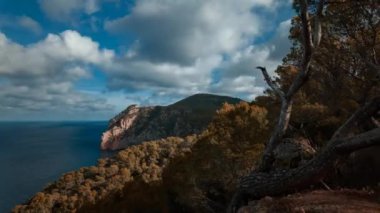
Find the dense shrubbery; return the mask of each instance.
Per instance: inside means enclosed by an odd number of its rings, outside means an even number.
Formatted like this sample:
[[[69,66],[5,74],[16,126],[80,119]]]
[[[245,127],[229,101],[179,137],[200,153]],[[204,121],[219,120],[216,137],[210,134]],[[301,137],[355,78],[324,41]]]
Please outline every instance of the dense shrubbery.
[[[267,111],[263,108],[243,102],[236,105],[225,104],[218,112],[216,116],[205,132],[196,137],[192,136],[184,139],[178,138],[169,138],[158,141],[146,142],[119,152],[113,159],[100,159],[97,166],[88,167],[63,175],[60,179],[32,198],[27,205],[20,205],[15,208],[15,212],[68,211],[78,210],[79,212],[98,211],[116,211],[120,209],[129,212],[151,212],[153,208],[160,212],[171,211],[204,211],[208,208],[217,208],[226,203],[236,184],[238,177],[245,174],[253,168],[263,148],[263,144],[268,138]]]
[[[118,153],[115,157],[107,159],[100,159],[97,166],[85,167],[77,171],[66,173],[57,181],[45,188],[42,192],[38,193],[25,205],[19,205],[15,207],[14,212],[69,212],[77,210],[84,206],[92,205],[111,196],[113,194],[120,191],[130,182],[137,179],[147,182],[155,181],[161,179],[162,169],[168,164],[168,160],[178,155],[188,152],[192,145],[195,138],[191,136],[184,139],[173,137],[156,141],[146,142],[140,145],[132,146]]]
[[[225,104],[218,112],[215,118],[208,128],[201,136],[190,152],[183,156],[174,159],[165,170],[163,178],[165,187],[175,199],[176,206],[182,206],[193,211],[205,211],[209,208],[224,208],[224,204],[228,203],[231,194],[235,188],[237,179],[254,168],[266,141],[268,137],[268,133],[266,116],[267,111],[263,108],[243,102],[236,105]]]
[[[162,178],[154,178],[146,179],[142,176],[135,178],[133,182],[126,185],[123,190],[115,193],[94,205],[86,205],[81,211],[99,210],[104,211],[122,209],[128,212],[149,212],[153,209],[162,212],[169,210],[173,212],[192,212],[207,211],[207,209],[221,209],[228,201],[239,177],[247,173],[254,167],[268,137],[268,122],[266,118],[267,112],[264,108],[249,104],[244,102],[234,105],[226,104],[218,111],[216,116],[207,129],[197,139],[191,151],[176,156],[164,170]],[[156,168],[150,168],[162,172],[162,167]],[[124,156],[133,159],[138,156]],[[141,173],[143,174],[154,173],[154,171]]]
[[[66,174],[59,180],[31,199],[27,205],[15,207],[16,212],[29,210],[36,212],[51,210],[69,210],[79,209],[84,212],[93,210],[110,212],[122,209],[128,212],[151,212],[153,208],[159,212],[204,212],[210,210],[223,211],[236,185],[238,178],[252,170],[256,165],[270,132],[277,120],[280,102],[273,92],[268,90],[265,96],[257,97],[251,104],[241,103],[234,105],[225,104],[219,111],[207,130],[198,136],[185,139],[171,138],[131,147],[119,153],[115,158],[99,161],[98,166],[83,168],[78,171]],[[362,1],[347,0],[339,4],[328,5],[324,19],[324,37],[312,60],[312,72],[308,80],[295,97],[290,125],[285,137],[293,138],[300,137],[309,139],[316,146],[323,146],[325,142],[350,114],[371,97],[380,94],[379,79],[366,60],[372,57],[374,62],[379,61],[375,53],[379,51],[379,25],[369,29],[371,23],[366,16],[367,12]],[[298,72],[297,68],[301,62],[302,56],[300,21],[298,18],[293,18],[290,37],[294,44],[291,51],[284,60],[284,65],[276,70],[278,77],[276,81],[285,92]],[[366,159],[359,163],[375,170],[375,163],[371,166]],[[368,128],[365,123],[355,130],[360,132],[360,128]],[[351,30],[356,28],[360,33]]]

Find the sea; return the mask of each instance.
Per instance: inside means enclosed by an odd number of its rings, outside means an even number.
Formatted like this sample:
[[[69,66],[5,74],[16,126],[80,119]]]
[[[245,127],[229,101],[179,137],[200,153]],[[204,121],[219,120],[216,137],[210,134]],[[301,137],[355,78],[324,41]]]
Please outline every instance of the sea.
[[[36,192],[41,191],[47,184],[57,180],[64,173],[84,167],[97,164],[97,158],[111,156],[114,153],[103,152],[99,149],[102,132],[107,128],[107,121],[100,121],[98,122],[0,122],[0,213],[9,212],[16,204],[20,204],[25,202],[33,196]]]

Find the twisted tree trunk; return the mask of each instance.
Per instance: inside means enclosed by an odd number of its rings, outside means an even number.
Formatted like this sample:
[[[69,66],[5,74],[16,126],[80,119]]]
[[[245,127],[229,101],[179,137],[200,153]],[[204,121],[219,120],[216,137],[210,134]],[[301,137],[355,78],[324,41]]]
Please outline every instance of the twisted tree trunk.
[[[288,127],[291,114],[294,94],[295,95],[304,84],[310,74],[311,66],[311,60],[315,49],[319,46],[322,34],[322,30],[320,21],[324,4],[324,0],[319,1],[315,18],[314,31],[312,31],[308,9],[308,4],[306,0],[300,0],[301,11],[300,16],[302,24],[303,45],[304,51],[302,61],[300,65],[300,71],[292,83],[289,89],[286,93],[282,91],[280,87],[269,75],[265,67],[257,67],[262,73],[266,82],[281,100],[281,110],[277,124],[265,149],[258,170],[262,172],[267,172],[271,170],[274,161],[273,152],[274,150],[281,141]]]
[[[280,114],[278,123],[273,132],[268,143],[267,144],[265,148],[264,153],[262,157],[260,166],[258,170],[262,172],[266,172],[270,170],[272,167],[274,160],[274,154],[273,152],[277,145],[279,144],[283,137],[288,127],[291,114],[292,106],[292,100],[284,100],[283,102],[282,100]]]
[[[239,207],[244,203],[246,199],[257,199],[269,195],[271,196],[284,194],[305,188],[312,184],[319,182],[328,174],[333,170],[338,160],[355,151],[372,146],[380,145],[380,129],[379,127],[355,136],[349,137],[345,137],[359,123],[370,118],[380,111],[380,95],[359,109],[337,130],[332,138],[318,155],[306,164],[297,168],[288,170],[279,170],[268,173],[258,172],[253,172],[249,175],[242,178],[239,184],[238,189],[229,206],[228,212],[236,212]]]

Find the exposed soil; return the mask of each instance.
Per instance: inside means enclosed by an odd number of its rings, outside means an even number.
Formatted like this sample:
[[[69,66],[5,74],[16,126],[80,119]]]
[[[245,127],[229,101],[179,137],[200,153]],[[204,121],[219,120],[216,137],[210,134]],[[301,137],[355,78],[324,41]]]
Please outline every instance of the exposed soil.
[[[336,190],[332,191],[322,190],[293,194],[279,198],[265,197],[258,201],[252,201],[246,206],[239,209],[239,213],[268,212],[281,212],[304,213],[323,213],[327,212],[336,213],[380,213],[380,195],[379,191],[364,191],[343,189],[345,190]]]

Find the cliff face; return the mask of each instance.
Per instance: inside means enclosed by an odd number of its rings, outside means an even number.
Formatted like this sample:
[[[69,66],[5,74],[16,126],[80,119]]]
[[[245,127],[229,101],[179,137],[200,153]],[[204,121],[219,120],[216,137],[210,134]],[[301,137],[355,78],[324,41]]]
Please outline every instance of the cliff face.
[[[168,106],[139,107],[135,105],[130,106],[110,120],[108,130],[102,134],[101,149],[106,150],[115,150],[124,148],[134,144],[138,144],[144,141],[155,140],[172,136],[177,136],[181,137],[202,132],[207,126],[212,119],[218,109],[225,103],[237,103],[241,101],[240,99],[223,96],[212,95],[208,94],[197,94],[177,102]]]
[[[135,121],[138,117],[140,123],[150,116],[149,115],[155,107],[138,107],[135,105],[131,105],[126,109],[110,120],[109,127],[107,131],[103,133],[102,138],[101,145],[101,149],[106,150],[115,150],[123,147],[122,141],[126,141],[128,138],[128,144],[134,144],[138,141],[141,136],[136,134],[136,128],[134,128]]]

